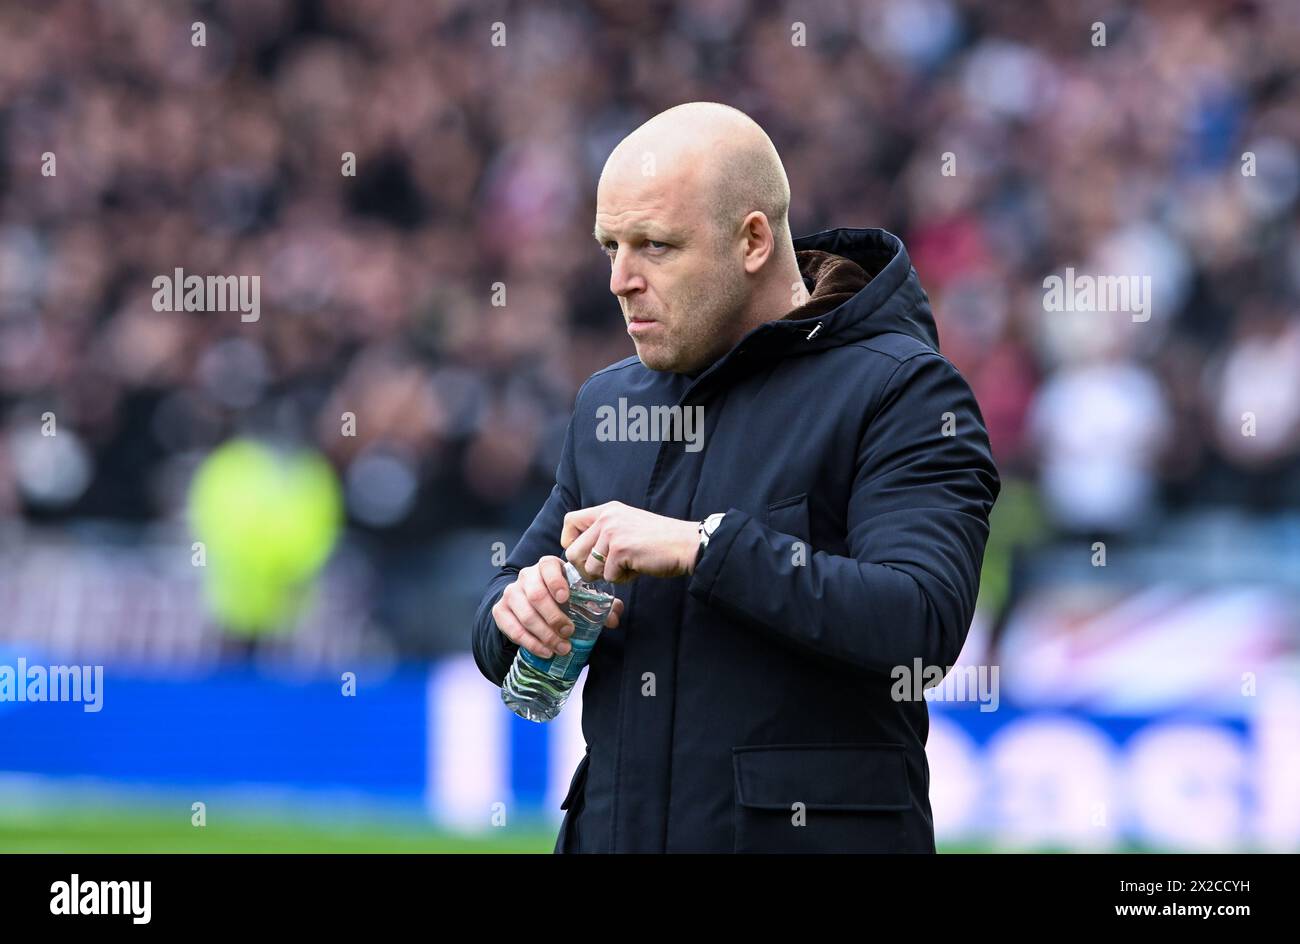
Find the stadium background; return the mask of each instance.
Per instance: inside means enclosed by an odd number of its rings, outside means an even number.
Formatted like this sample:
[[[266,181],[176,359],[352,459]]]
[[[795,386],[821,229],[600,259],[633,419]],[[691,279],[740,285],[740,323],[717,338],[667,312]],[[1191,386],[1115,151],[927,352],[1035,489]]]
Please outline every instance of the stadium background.
[[[962,0],[640,3],[63,0],[0,7],[0,663],[104,664],[104,707],[0,702],[0,850],[548,849],[581,739],[575,705],[548,727],[514,720],[467,658],[470,617],[500,546],[511,547],[548,492],[576,386],[595,369],[632,353],[591,231],[595,182],[612,145],[650,115],[684,100],[719,100],[747,110],[773,137],[791,178],[793,232],[880,225],[902,236],[935,306],[944,351],[976,389],[1003,476],[977,616],[962,662],[1000,666],[1000,705],[933,704],[932,797],[941,849],[1300,849],[1300,79],[1300,6],[1274,2],[976,3]],[[1152,318],[1044,311],[1043,278],[1071,266],[1081,272],[1151,276]],[[153,277],[185,272],[261,276],[261,315],[154,311]],[[232,441],[236,456],[200,490],[196,479]],[[265,443],[316,457],[285,465]],[[193,803],[206,803],[207,827],[191,826]],[[289,584],[314,573],[300,602]]]

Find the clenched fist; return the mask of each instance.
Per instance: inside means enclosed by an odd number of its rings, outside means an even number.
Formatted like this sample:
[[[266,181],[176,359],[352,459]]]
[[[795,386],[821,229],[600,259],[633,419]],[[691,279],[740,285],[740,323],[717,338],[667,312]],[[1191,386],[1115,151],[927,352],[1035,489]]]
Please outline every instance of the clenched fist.
[[[491,611],[497,627],[508,639],[540,658],[550,658],[557,653],[566,654],[572,649],[568,638],[576,629],[561,608],[569,596],[568,584],[563,571],[563,559],[553,556],[540,558],[537,564],[521,569],[515,581],[507,586]],[[624,603],[616,598],[604,625],[610,628],[618,627]]]

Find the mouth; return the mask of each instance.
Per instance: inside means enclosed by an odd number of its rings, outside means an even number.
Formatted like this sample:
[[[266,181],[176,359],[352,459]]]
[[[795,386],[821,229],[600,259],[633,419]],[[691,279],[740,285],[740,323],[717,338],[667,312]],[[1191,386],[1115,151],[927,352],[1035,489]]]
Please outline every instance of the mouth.
[[[633,317],[629,322],[627,332],[634,337],[648,332],[654,329],[660,323],[652,319],[646,319],[637,317]]]

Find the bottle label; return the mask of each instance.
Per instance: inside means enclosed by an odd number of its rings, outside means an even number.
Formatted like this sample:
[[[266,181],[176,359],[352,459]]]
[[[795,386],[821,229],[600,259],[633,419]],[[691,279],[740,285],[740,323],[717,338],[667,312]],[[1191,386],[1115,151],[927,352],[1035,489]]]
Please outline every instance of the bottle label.
[[[572,647],[569,653],[556,655],[548,659],[541,658],[525,649],[519,649],[519,656],[533,668],[552,678],[563,681],[576,681],[595,644],[596,639],[582,640],[570,637],[569,641]]]

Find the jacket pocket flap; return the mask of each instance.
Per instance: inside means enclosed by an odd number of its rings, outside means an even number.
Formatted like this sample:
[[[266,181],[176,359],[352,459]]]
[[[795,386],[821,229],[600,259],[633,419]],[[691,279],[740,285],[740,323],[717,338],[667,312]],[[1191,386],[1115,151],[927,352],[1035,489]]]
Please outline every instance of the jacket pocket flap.
[[[578,794],[584,787],[590,759],[590,752],[589,747],[576,768],[567,792],[560,806],[560,810],[568,810]]]
[[[808,497],[806,492],[769,503],[766,508],[764,517],[767,524],[775,530],[806,541],[810,538]]]
[[[903,746],[889,744],[855,744],[851,745],[779,745],[733,747],[737,802],[744,807],[789,811],[794,803],[802,803],[806,809],[873,810],[906,810],[912,807]]]

